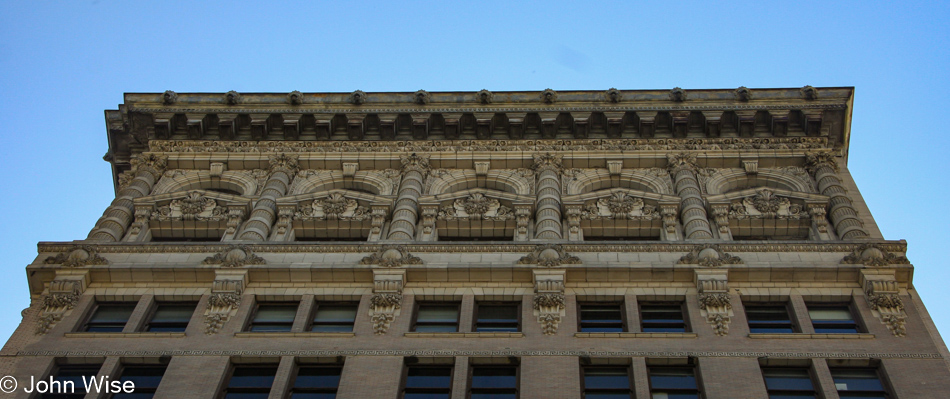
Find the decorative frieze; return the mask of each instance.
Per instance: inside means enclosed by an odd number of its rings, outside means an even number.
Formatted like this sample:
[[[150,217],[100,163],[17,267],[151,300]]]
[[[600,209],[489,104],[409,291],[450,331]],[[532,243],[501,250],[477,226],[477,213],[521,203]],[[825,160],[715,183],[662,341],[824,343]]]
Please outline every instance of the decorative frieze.
[[[419,265],[423,264],[421,258],[412,255],[404,245],[383,245],[378,251],[363,258],[359,263],[363,265],[376,265],[382,267],[390,268],[399,267],[405,265]]]
[[[518,260],[517,264],[535,264],[544,267],[553,267],[568,264],[580,264],[582,263],[578,257],[571,255],[564,250],[561,244],[542,244],[536,246],[532,252]]]
[[[721,250],[719,245],[713,244],[696,245],[690,252],[683,256],[678,260],[677,264],[695,264],[706,267],[717,267],[726,264],[743,264],[744,262],[738,257],[725,252]]]
[[[206,258],[202,263],[208,265],[218,265],[229,268],[245,266],[246,265],[261,265],[266,264],[265,260],[253,252],[249,246],[245,245],[230,245],[224,250],[212,256]]]
[[[841,264],[863,264],[867,266],[883,266],[903,264],[910,264],[909,260],[904,256],[894,254],[888,251],[880,244],[867,243],[861,244],[848,255],[843,258]]]
[[[98,249],[92,245],[80,245],[74,247],[72,250],[63,252],[56,255],[48,257],[44,260],[43,264],[58,264],[67,267],[80,267],[90,265],[105,265],[109,263],[108,260],[99,255]]]

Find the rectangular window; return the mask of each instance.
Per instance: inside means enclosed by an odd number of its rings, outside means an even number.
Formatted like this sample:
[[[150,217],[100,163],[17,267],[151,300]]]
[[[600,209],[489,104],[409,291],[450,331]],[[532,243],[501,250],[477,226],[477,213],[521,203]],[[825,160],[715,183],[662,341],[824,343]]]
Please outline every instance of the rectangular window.
[[[223,395],[223,399],[264,399],[268,398],[277,370],[277,365],[255,365],[251,366],[244,365],[234,367],[230,378]]]
[[[581,303],[579,306],[579,332],[621,332],[625,331],[623,313],[623,306],[619,303]]]
[[[684,316],[683,308],[681,303],[640,303],[641,326],[643,332],[688,332],[687,325]]]
[[[745,304],[745,309],[751,333],[795,333],[796,331],[792,322],[787,306],[784,304]]]
[[[127,302],[123,303],[102,303],[97,305],[95,310],[84,326],[83,331],[92,332],[121,332],[124,328],[132,313],[137,304],[133,302]]]
[[[699,398],[699,391],[693,368],[689,367],[649,367],[650,390],[653,399],[694,399]]]
[[[291,331],[297,311],[298,304],[294,303],[259,303],[251,323],[248,328],[248,331],[257,332],[287,332]]]
[[[829,305],[825,304],[807,304],[809,315],[816,333],[859,333],[860,331],[851,311],[850,306],[846,304]]]
[[[831,368],[831,374],[840,398],[844,399],[853,398],[890,398],[875,369],[847,369]]]
[[[149,399],[153,397],[159,385],[166,370],[166,366],[162,365],[158,366],[136,366],[125,366],[120,375],[119,381],[124,382],[129,381],[134,384],[134,391],[130,393],[123,392],[114,394],[111,399]]]
[[[471,374],[469,399],[516,399],[518,396],[518,368],[514,366],[479,365],[471,367]]]
[[[459,304],[455,303],[419,303],[417,311],[413,331],[420,332],[457,332],[459,319]]]
[[[773,368],[763,368],[762,371],[770,399],[816,399],[816,395],[813,383],[808,368]]]
[[[86,380],[97,375],[102,365],[64,365],[58,367],[57,371],[52,374],[54,381],[61,384],[54,387],[55,383],[50,386],[50,392],[39,396],[40,399],[83,399],[87,393],[83,379],[84,376]]]
[[[334,399],[338,388],[342,371],[342,366],[338,365],[302,365],[298,368],[289,399]]]
[[[452,374],[453,366],[408,366],[406,372],[405,387],[403,391],[402,399],[450,399],[451,395]]]
[[[352,332],[353,330],[358,309],[358,303],[353,302],[345,303],[321,303],[317,302],[311,326],[310,331],[315,332]]]
[[[585,367],[583,370],[582,389],[583,393],[583,399],[632,399],[632,389],[630,375],[628,367]]]
[[[518,303],[476,303],[476,318],[473,329],[477,332],[516,332],[520,331],[520,307]]]
[[[155,310],[144,331],[155,332],[184,332],[198,304],[194,303],[159,302]]]

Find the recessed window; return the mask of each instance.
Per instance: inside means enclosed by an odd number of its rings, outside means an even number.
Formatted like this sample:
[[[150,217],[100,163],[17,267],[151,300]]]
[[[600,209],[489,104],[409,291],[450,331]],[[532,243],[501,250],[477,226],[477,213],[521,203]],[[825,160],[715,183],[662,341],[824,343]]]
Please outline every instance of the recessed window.
[[[689,332],[684,316],[683,307],[681,303],[640,303],[641,326],[643,332]]]
[[[632,399],[632,389],[630,375],[628,367],[585,367],[583,370],[582,390],[584,399]]]
[[[342,366],[336,365],[329,366],[305,365],[301,365],[297,370],[296,376],[291,390],[290,399],[334,399],[339,385],[340,378],[342,371]]]
[[[298,305],[295,303],[262,303],[258,305],[251,323],[248,328],[248,331],[257,332],[290,332],[293,325],[297,310]]]
[[[119,379],[123,384],[127,381],[134,383],[134,391],[130,393],[123,392],[114,394],[111,399],[149,399],[153,397],[159,385],[166,370],[166,366],[162,365],[158,366],[137,366],[126,366],[122,371]]]
[[[156,309],[144,331],[155,332],[184,332],[198,304],[194,303],[161,302],[157,304]]]
[[[268,398],[277,370],[277,365],[242,365],[234,368],[224,392],[223,399],[264,399]]]
[[[516,366],[497,366],[481,365],[471,367],[470,393],[469,399],[516,399],[518,394],[518,370]]]
[[[459,304],[455,303],[419,303],[417,311],[413,331],[420,332],[458,332],[459,308]]]
[[[624,332],[624,327],[623,308],[621,303],[581,303],[579,306],[579,332]]]
[[[403,391],[403,399],[449,399],[451,396],[452,366],[408,366],[406,372],[405,387]]]
[[[813,383],[808,368],[763,368],[762,371],[770,399],[796,399],[800,398],[805,399],[809,398],[815,399],[816,395]]]
[[[840,398],[844,399],[851,398],[889,398],[887,391],[878,375],[876,370],[872,369],[847,369],[831,368],[831,374]]]
[[[84,326],[83,331],[92,332],[121,332],[124,328],[136,306],[134,302],[126,303],[102,303],[97,305],[95,310]]]
[[[352,332],[353,330],[358,309],[358,303],[319,303],[318,301],[312,322],[310,331],[315,332]]]
[[[851,311],[850,306],[846,304],[835,304],[831,305],[821,304],[808,304],[807,307],[814,329],[816,333],[859,333],[860,331]]]
[[[751,333],[792,333],[796,332],[790,317],[788,309],[785,304],[745,304],[745,309]]]
[[[520,317],[520,306],[516,303],[476,303],[476,317],[474,329],[477,332],[516,332],[520,331],[519,323]]]
[[[676,399],[699,398],[699,391],[693,368],[689,367],[649,367],[650,390],[653,399]]]
[[[81,399],[85,397],[88,391],[86,391],[83,378],[88,379],[97,375],[102,365],[63,365],[58,367],[57,371],[51,375],[53,380],[62,384],[52,393],[46,393],[39,396],[40,399]]]

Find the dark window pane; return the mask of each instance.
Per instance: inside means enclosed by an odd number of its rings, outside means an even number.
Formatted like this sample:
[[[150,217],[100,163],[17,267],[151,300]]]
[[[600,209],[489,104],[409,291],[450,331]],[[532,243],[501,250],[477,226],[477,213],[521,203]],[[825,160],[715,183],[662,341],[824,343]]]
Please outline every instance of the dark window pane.
[[[130,393],[119,393],[115,394],[110,398],[115,399],[150,399],[154,397],[154,393],[136,392]],[[138,391],[138,386],[136,386],[135,391]]]
[[[844,391],[878,391],[883,392],[884,388],[877,375],[874,370],[848,369],[839,370],[833,369],[832,374],[835,385],[839,392]]]
[[[290,397],[292,399],[336,399],[336,393],[292,393]]]
[[[406,388],[450,388],[452,367],[412,367],[408,369],[406,384]]]
[[[416,322],[413,331],[420,332],[454,332],[458,331],[458,326],[459,304],[421,304],[418,309],[416,316]]]
[[[795,333],[786,305],[750,305],[746,305],[746,311],[751,333]]]
[[[815,395],[810,393],[778,393],[774,394],[770,393],[769,395],[769,399],[817,399]]]
[[[136,305],[133,303],[123,303],[121,304],[102,304],[98,305],[95,311],[87,323],[84,330],[90,332],[121,332],[129,318]]]
[[[404,395],[404,399],[450,399],[450,393],[412,393],[408,392]]]
[[[696,380],[692,369],[682,368],[655,368],[650,370],[650,378],[651,388],[656,389],[697,389]]]
[[[625,368],[584,368],[584,386],[586,390],[595,389],[630,389],[630,384],[628,370]]]
[[[473,389],[480,388],[515,388],[517,384],[516,369],[509,367],[477,367],[472,369],[472,381],[471,385]]]
[[[624,332],[623,324],[622,306],[619,304],[580,304],[580,328],[581,332]]]
[[[833,306],[809,305],[809,315],[812,321],[816,333],[858,333],[859,331],[850,309],[847,305]]]
[[[517,304],[479,304],[477,308],[477,315],[475,331],[480,332],[515,332],[519,331],[518,313],[519,309]]]
[[[147,327],[147,331],[154,332],[184,332],[196,308],[196,304],[192,303],[181,304],[167,303],[160,303]]]
[[[224,398],[227,399],[266,399],[269,397],[269,393],[227,393]]]
[[[73,394],[66,393],[62,394],[47,394],[40,396],[43,398],[80,398],[84,397],[86,392],[83,377],[87,380],[91,377],[96,376],[101,366],[99,365],[65,365],[59,367],[53,378],[56,381],[64,383],[61,386],[64,392],[72,392]],[[72,390],[69,389],[67,383],[72,383]]]
[[[311,330],[315,332],[352,332],[358,309],[358,304],[319,304],[315,314]]]
[[[291,330],[297,311],[297,304],[260,304],[258,307],[249,330],[256,332],[285,332]]]
[[[471,399],[516,399],[516,393],[471,393]]]
[[[166,366],[157,366],[153,367],[145,366],[129,366],[124,368],[121,374],[120,381],[130,381],[134,383],[136,393],[145,390],[152,392],[158,387],[166,370]]]
[[[596,392],[585,392],[585,399],[630,399],[631,395],[628,393],[618,393]]]
[[[301,367],[298,372],[294,385],[295,388],[338,388],[340,377],[342,371],[342,367]]]
[[[764,369],[763,374],[765,378],[767,388],[770,390],[787,390],[810,391],[814,389],[810,376],[807,369]]]
[[[277,369],[276,367],[239,367],[235,369],[229,382],[229,388],[237,387],[238,388],[250,387],[257,388],[267,388],[268,392],[273,383]]]
[[[640,305],[641,315],[641,323],[643,332],[686,332],[687,330],[681,305],[677,304],[654,304],[646,303]]]

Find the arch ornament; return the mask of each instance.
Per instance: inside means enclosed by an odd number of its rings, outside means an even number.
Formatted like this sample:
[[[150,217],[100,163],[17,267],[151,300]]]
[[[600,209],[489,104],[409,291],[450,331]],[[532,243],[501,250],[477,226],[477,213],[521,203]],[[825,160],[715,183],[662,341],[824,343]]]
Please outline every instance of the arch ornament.
[[[619,175],[613,175],[606,169],[573,169],[571,174],[566,173],[564,179],[565,195],[576,195],[611,188],[623,188],[652,193],[673,195],[673,184],[669,174],[666,170],[658,168],[651,168],[647,169],[632,169],[622,170]]]
[[[767,188],[774,188],[796,192],[813,194],[817,192],[814,182],[803,168],[797,167],[785,167],[781,168],[773,168],[759,169],[755,175],[749,175],[745,170],[737,168],[723,169],[716,169],[707,176],[701,178],[701,185],[704,192],[710,195],[717,195],[740,189],[744,189],[756,187]]]
[[[259,187],[259,182],[255,177],[246,171],[227,171],[218,176],[212,176],[209,171],[194,171],[172,170],[165,172],[153,190],[151,195],[156,195],[193,190],[204,190],[220,188],[236,191],[245,195],[255,195]]]
[[[394,195],[399,183],[399,172],[395,170],[383,170],[357,171],[349,181],[344,176],[343,171],[310,170],[306,170],[298,173],[289,193],[291,195],[297,195],[330,190],[352,188],[371,192],[376,195]]]
[[[528,169],[499,169],[489,170],[484,177],[477,176],[475,170],[461,169],[441,169],[433,172],[427,181],[424,192],[429,195],[439,195],[482,186],[489,189],[520,195],[531,195],[534,191],[534,172]]]

